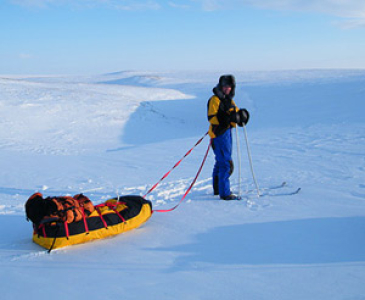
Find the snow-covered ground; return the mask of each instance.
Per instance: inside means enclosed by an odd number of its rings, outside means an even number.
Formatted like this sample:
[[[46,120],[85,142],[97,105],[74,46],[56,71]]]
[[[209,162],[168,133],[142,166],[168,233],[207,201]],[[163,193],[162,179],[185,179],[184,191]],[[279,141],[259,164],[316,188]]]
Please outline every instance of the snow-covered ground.
[[[249,167],[243,131],[239,130],[242,167],[241,201],[225,202],[212,195],[211,174],[214,158],[212,151],[196,184],[183,203],[173,212],[157,213],[141,228],[115,237],[54,251],[50,254],[32,242],[32,225],[25,220],[24,203],[32,193],[40,190],[45,196],[84,193],[97,203],[117,194],[143,195],[207,132],[206,104],[220,73],[178,73],[122,72],[84,77],[58,76],[0,76],[0,287],[1,299],[241,299],[326,299],[365,300],[365,70],[308,70],[303,71],[235,73],[237,80],[236,104],[251,111],[251,119],[247,127],[254,167],[263,197],[257,198]],[[210,141],[206,138],[147,198],[152,200],[155,209],[169,208],[177,204],[195,176]],[[236,148],[234,147],[236,170],[231,181],[234,192],[239,190]],[[286,187],[268,190],[286,181]],[[287,195],[299,187],[302,191],[295,195]]]

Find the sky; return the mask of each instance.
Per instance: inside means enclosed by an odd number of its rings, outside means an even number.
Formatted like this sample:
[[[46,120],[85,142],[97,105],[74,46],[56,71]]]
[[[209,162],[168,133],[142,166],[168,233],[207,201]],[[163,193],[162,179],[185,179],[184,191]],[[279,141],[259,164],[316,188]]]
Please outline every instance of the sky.
[[[128,0],[0,0],[0,74],[89,74],[113,72],[125,70],[152,71],[206,70],[239,71],[337,68],[353,69],[365,69],[365,0],[171,0],[167,1],[153,0],[132,1]]]

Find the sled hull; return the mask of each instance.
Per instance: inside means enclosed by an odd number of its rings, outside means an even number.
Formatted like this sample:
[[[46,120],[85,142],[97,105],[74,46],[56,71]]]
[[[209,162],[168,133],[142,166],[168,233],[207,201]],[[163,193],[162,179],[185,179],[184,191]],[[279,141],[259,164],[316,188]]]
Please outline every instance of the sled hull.
[[[138,196],[126,196],[126,198],[119,200],[125,202],[128,208],[120,210],[118,214],[107,207],[100,212],[101,216],[96,212],[94,216],[87,218],[87,225],[86,227],[83,220],[75,223],[71,223],[67,225],[68,229],[65,229],[64,224],[58,224],[59,228],[56,229],[56,225],[47,225],[43,230],[39,230],[33,234],[33,241],[39,245],[47,249],[55,249],[88,242],[94,240],[101,239],[123,233],[139,227],[145,223],[152,216],[152,206],[150,202]],[[115,201],[117,199],[112,199],[105,202]],[[68,231],[68,237],[64,232]]]

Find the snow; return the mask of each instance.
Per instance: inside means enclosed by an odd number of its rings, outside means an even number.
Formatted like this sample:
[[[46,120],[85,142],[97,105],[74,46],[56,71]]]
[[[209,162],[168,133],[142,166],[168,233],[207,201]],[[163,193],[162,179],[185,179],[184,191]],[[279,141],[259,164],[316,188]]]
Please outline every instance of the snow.
[[[242,166],[241,201],[225,202],[212,195],[211,174],[214,158],[211,151],[197,182],[182,204],[174,212],[153,214],[152,218],[140,228],[115,237],[57,250],[50,254],[32,242],[32,225],[25,220],[24,205],[28,197],[37,190],[46,196],[85,193],[97,204],[117,194],[143,195],[207,132],[206,104],[220,72],[159,73],[127,71],[91,76],[0,76],[0,254],[0,291],[2,299],[108,299],[299,299],[365,299],[365,118],[365,70],[294,70],[277,72],[236,72],[237,88],[235,100],[239,107],[246,107],[252,114],[247,130],[257,180],[264,196],[257,198],[249,167],[243,131],[238,129]],[[210,142],[206,138],[147,198],[151,200],[155,209],[171,208],[178,203],[193,179]],[[236,140],[234,146],[235,172],[231,179],[233,191],[239,192]],[[284,181],[288,182],[283,188],[267,189],[279,185]],[[299,187],[302,191],[295,195],[287,195]]]

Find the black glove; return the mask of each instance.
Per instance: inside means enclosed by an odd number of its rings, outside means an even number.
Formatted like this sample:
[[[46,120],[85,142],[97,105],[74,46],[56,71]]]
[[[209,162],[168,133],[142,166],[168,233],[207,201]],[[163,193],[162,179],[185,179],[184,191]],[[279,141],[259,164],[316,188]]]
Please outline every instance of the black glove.
[[[242,126],[247,124],[249,120],[250,116],[248,111],[245,109],[240,109],[237,114],[239,115],[239,122],[237,122],[238,125],[242,127]]]
[[[247,110],[245,109],[240,109],[238,112],[234,111],[230,114],[230,121],[236,123],[237,123],[238,126],[242,127],[242,126],[247,124],[249,118],[249,114]]]

